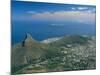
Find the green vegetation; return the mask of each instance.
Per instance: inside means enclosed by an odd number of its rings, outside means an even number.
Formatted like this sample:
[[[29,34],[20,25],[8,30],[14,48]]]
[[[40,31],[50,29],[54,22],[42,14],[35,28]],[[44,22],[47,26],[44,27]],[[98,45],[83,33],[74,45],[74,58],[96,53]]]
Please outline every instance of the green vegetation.
[[[86,37],[77,35],[71,36],[66,36],[61,39],[58,40],[47,44],[39,42],[35,40],[28,34],[24,40],[20,43],[13,46],[12,49],[12,73],[15,74],[28,73],[43,72],[60,71],[64,71],[77,70],[94,69],[95,69],[96,65],[95,52],[96,54],[95,47],[95,38],[90,37]]]

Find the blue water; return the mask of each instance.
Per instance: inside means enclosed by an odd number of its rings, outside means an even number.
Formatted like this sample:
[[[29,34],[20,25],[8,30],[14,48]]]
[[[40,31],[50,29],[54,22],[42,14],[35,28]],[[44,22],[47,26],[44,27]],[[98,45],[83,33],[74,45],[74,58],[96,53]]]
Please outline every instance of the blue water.
[[[28,33],[32,34],[32,37],[36,40],[40,41],[48,38],[57,37],[68,35],[77,35],[75,34],[80,35],[95,35],[96,33],[95,28],[95,24],[76,23],[72,22],[68,22],[61,24],[63,23],[59,24],[61,23],[46,22],[24,22],[16,21],[12,21],[12,44],[18,43],[19,42],[23,40],[27,32]],[[52,24],[56,24],[57,25],[52,25]]]

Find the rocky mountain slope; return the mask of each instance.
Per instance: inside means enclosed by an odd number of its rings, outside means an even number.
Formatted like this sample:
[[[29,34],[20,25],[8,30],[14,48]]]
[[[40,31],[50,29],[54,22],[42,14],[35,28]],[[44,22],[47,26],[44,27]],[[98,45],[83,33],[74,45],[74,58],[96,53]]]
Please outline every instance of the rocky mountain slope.
[[[29,73],[43,72],[60,71],[78,70],[91,69],[95,69],[96,65],[96,54],[95,37],[83,36],[75,35],[71,36],[67,36],[63,37],[58,40],[47,43],[45,43],[34,40],[30,34],[27,34],[24,40],[21,42],[12,46],[12,74],[16,74]]]

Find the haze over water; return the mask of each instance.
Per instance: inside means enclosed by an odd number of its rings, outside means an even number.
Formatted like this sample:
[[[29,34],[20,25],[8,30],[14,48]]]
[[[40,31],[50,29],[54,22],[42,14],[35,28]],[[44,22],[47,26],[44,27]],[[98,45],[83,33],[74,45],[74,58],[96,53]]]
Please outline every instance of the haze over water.
[[[64,4],[55,4],[47,3],[31,2],[33,3],[28,2],[14,1],[12,3],[12,44],[18,43],[18,42],[22,41],[26,34],[27,33],[31,33],[33,38],[39,41],[47,39],[47,38],[58,37],[69,35],[84,35],[95,36],[96,33],[95,28],[95,6],[78,5]]]

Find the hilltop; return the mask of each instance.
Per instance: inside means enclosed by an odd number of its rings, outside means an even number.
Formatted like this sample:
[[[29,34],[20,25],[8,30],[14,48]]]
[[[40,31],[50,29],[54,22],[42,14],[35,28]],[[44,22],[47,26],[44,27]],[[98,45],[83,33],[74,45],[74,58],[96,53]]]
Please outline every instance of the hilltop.
[[[25,38],[21,42],[16,44],[13,46],[12,47],[12,73],[15,74],[30,73],[43,72],[60,71],[78,70],[91,69],[95,69],[96,63],[96,58],[95,60],[96,55],[95,55],[96,53],[95,48],[96,50],[95,41],[95,37],[85,36],[76,35],[70,36],[65,36],[57,39],[51,39],[40,42],[32,38],[31,34],[26,34]],[[46,43],[45,41],[46,41],[48,42]]]

